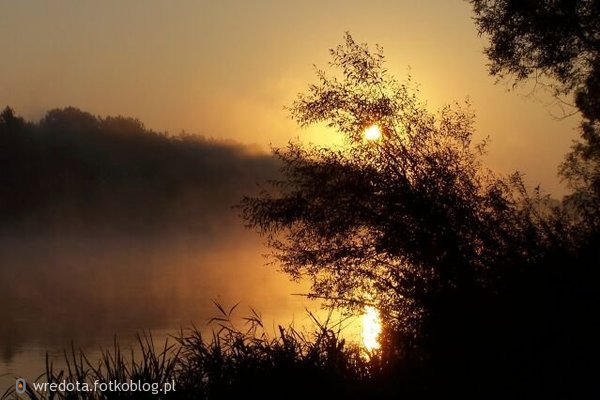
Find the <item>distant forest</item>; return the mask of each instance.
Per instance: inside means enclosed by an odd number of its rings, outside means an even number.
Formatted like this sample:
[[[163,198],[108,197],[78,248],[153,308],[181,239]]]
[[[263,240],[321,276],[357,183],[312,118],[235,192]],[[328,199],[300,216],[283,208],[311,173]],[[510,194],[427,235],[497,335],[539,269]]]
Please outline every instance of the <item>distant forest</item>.
[[[7,106],[0,115],[0,232],[44,233],[78,231],[162,232],[167,231],[204,231],[223,224],[223,219],[233,220],[237,214],[230,208],[245,194],[256,191],[256,183],[276,176],[278,168],[277,162],[272,156],[253,153],[243,146],[209,140],[200,136],[183,134],[172,136],[147,129],[139,120],[120,116],[102,118],[72,107],[51,110],[38,122],[27,122]]]

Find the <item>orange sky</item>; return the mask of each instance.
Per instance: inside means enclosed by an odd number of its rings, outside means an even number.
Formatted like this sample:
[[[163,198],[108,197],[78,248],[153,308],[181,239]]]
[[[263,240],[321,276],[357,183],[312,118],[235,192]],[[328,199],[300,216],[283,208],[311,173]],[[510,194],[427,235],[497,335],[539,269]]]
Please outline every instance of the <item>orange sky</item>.
[[[0,106],[9,105],[28,119],[38,119],[47,109],[72,105],[99,115],[123,115],[137,117],[152,129],[176,133],[186,131],[268,147],[269,142],[279,146],[295,136],[318,143],[331,142],[321,130],[299,131],[283,110],[313,79],[312,63],[326,67],[329,48],[341,43],[344,31],[350,31],[357,41],[382,44],[391,70],[400,80],[405,77],[409,67],[431,109],[469,97],[477,114],[480,133],[491,137],[489,165],[503,172],[521,169],[532,186],[539,183],[551,193],[562,194],[564,189],[556,177],[557,166],[576,134],[577,117],[559,121],[552,118],[540,93],[538,101],[526,96],[527,88],[508,93],[506,84],[494,84],[496,78],[488,77],[483,49],[486,40],[477,36],[469,5],[462,0],[394,1],[188,1],[117,1],[85,2],[76,0],[56,2],[12,1],[0,2]]]

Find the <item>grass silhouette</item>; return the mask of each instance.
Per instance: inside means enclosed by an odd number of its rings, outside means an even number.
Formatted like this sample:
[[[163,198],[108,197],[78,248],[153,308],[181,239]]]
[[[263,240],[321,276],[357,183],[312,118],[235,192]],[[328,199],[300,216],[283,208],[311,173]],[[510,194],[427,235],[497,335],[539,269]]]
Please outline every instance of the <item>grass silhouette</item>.
[[[123,350],[115,337],[113,349],[103,349],[99,360],[91,360],[81,351],[72,346],[69,352],[64,353],[65,367],[57,369],[46,355],[46,370],[36,381],[60,384],[64,382],[87,384],[89,388],[94,388],[94,383],[129,382],[156,383],[161,389],[165,383],[175,382],[175,390],[168,393],[154,394],[148,391],[36,391],[30,383],[25,395],[32,399],[90,399],[157,398],[226,399],[247,397],[274,398],[341,398],[348,399],[393,397],[382,382],[384,368],[380,352],[368,353],[356,344],[348,342],[341,337],[344,319],[334,320],[331,313],[323,320],[309,312],[313,330],[297,330],[293,325],[279,326],[272,334],[268,333],[259,314],[252,309],[251,315],[243,318],[243,327],[237,327],[234,321],[235,306],[227,309],[215,302],[219,314],[209,321],[213,332],[206,336],[195,326],[167,339],[161,344],[157,344],[150,333],[138,333],[136,349]],[[14,387],[9,387],[0,399],[20,398]]]

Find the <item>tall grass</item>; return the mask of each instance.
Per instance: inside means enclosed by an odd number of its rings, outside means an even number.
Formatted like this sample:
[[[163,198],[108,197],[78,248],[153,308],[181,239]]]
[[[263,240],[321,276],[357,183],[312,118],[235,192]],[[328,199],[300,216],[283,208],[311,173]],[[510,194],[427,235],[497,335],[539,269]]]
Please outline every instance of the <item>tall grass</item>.
[[[116,338],[112,349],[104,350],[99,360],[89,360],[82,351],[76,351],[73,346],[69,353],[65,352],[66,367],[57,370],[47,355],[45,372],[37,381],[85,383],[94,388],[94,382],[119,382],[136,381],[156,383],[161,387],[167,382],[175,382],[175,391],[155,394],[139,391],[41,392],[28,385],[26,393],[20,398],[40,399],[82,399],[165,398],[207,399],[268,398],[299,399],[386,398],[386,391],[380,383],[382,367],[378,353],[368,354],[357,345],[347,343],[340,335],[344,323],[343,319],[334,321],[330,313],[323,322],[309,312],[313,325],[313,330],[297,330],[293,325],[279,326],[270,333],[265,329],[261,317],[253,309],[250,316],[242,319],[242,325],[238,327],[234,321],[235,306],[228,310],[217,304],[219,315],[211,319],[212,333],[206,336],[196,327],[183,331],[157,346],[149,332],[137,336],[137,351],[123,352]],[[14,387],[7,389],[1,399],[19,398]]]

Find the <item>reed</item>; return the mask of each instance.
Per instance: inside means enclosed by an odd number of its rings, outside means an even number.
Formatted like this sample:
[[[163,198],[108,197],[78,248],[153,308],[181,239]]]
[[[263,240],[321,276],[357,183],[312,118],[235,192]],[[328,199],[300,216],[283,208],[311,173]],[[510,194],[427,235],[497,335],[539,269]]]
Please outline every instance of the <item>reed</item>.
[[[344,319],[334,320],[330,314],[322,321],[310,312],[313,329],[300,331],[292,325],[285,327],[279,326],[271,332],[266,329],[259,314],[251,308],[251,315],[241,319],[241,324],[234,322],[235,306],[228,310],[215,302],[219,314],[210,320],[211,334],[205,335],[195,326],[181,331],[157,346],[150,333],[138,334],[136,348],[123,351],[116,337],[112,349],[103,350],[99,360],[90,360],[83,352],[72,345],[70,351],[64,353],[65,368],[56,368],[50,358],[46,356],[46,370],[37,381],[87,383],[92,389],[95,383],[138,381],[158,384],[162,388],[165,383],[175,382],[175,391],[157,394],[141,391],[54,391],[38,392],[28,385],[26,396],[32,399],[132,399],[145,398],[226,399],[258,396],[262,399],[269,398],[377,398],[376,384],[382,368],[378,355],[373,353],[369,358],[357,345],[347,343],[340,335],[344,325]],[[19,397],[14,387],[7,389],[1,399],[14,399]]]

